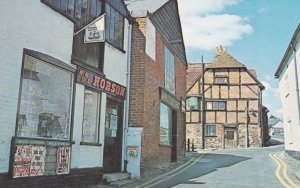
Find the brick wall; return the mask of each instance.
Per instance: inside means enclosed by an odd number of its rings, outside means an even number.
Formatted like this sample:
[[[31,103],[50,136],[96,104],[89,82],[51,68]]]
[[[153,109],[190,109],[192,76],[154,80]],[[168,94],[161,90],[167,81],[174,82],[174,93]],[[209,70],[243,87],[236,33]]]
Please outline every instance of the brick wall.
[[[160,128],[159,124],[160,118],[160,98],[159,87],[164,87],[164,49],[165,45],[160,34],[156,31],[156,58],[154,60],[145,53],[146,18],[138,18],[133,25],[132,47],[131,84],[130,117],[130,126],[139,126],[144,127],[142,138],[142,156],[141,163],[142,173],[145,174],[151,169],[164,166],[169,165],[171,161],[171,151],[172,147],[168,146],[160,146],[159,134]],[[176,87],[176,97],[179,101],[181,97],[185,98],[185,74],[186,68],[184,62],[179,61],[179,58],[175,57]],[[181,112],[177,111],[177,125],[178,129],[177,136],[177,158],[180,158],[184,156],[185,141],[185,127],[184,125],[185,119]]]

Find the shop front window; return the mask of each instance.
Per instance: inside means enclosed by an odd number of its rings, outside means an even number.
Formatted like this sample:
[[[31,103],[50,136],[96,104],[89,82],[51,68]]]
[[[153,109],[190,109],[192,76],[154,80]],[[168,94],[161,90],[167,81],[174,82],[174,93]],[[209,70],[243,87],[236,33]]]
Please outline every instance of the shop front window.
[[[171,145],[172,122],[172,110],[166,105],[162,103],[160,103],[160,144],[165,145]]]
[[[28,55],[25,55],[22,73],[22,82],[21,97],[18,116],[18,127],[17,136],[23,137],[40,138],[65,139],[69,139],[71,115],[71,103],[72,93],[73,73],[67,71],[58,67]]]
[[[99,125],[99,121],[100,95],[98,92],[96,92],[86,89],[84,95],[84,112],[83,123],[82,136],[82,140],[83,142],[94,143],[98,143],[99,129],[98,130]]]

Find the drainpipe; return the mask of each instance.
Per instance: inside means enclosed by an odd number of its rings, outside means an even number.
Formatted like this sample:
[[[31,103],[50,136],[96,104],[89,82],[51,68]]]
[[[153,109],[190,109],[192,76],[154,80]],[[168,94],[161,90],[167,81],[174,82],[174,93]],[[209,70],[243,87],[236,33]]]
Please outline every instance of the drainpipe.
[[[300,98],[299,93],[299,85],[298,81],[299,83],[298,76],[298,71],[296,57],[296,49],[293,43],[291,43],[290,46],[291,47],[293,51],[294,56],[293,60],[294,59],[295,72],[296,86],[297,98],[298,114],[300,114],[300,101],[299,96]],[[298,124],[300,124],[300,115],[298,115]]]
[[[264,147],[264,140],[265,126],[267,126],[263,124],[263,112],[262,99],[263,101],[262,96],[262,91],[260,91],[260,97],[259,104],[260,102],[259,107],[259,120],[260,124],[259,122],[260,125],[259,125],[261,129],[261,135],[262,143],[261,147]]]
[[[125,123],[123,131],[123,144],[122,149],[123,147],[122,157],[124,161],[124,165],[123,172],[127,172],[127,163],[128,165],[127,155],[126,150],[127,152],[127,136],[129,124],[129,108],[130,96],[129,98],[130,92],[130,78],[131,72],[130,74],[131,56],[131,40],[132,26],[130,21],[129,20],[128,31],[128,36],[127,55],[127,67],[126,80],[126,84],[127,88],[126,95],[125,114]]]
[[[201,79],[202,83],[201,82],[202,90],[202,149],[205,149],[205,100],[204,85],[204,71],[205,73],[204,68],[205,68],[204,64],[203,55],[202,57],[202,81]]]

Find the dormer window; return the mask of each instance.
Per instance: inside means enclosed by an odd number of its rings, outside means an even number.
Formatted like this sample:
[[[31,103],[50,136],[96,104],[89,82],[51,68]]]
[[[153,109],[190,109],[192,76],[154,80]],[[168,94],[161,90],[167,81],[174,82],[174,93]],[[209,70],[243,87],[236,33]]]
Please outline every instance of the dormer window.
[[[214,82],[216,84],[228,84],[228,77],[215,77]]]

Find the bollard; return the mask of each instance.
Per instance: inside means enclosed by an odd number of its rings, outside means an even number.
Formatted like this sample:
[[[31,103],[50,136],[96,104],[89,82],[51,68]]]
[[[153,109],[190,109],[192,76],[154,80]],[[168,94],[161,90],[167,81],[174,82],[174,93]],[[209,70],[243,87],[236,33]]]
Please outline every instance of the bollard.
[[[188,139],[188,148],[187,149],[189,153],[190,151],[190,139]]]
[[[194,139],[192,142],[192,152],[194,152]]]

